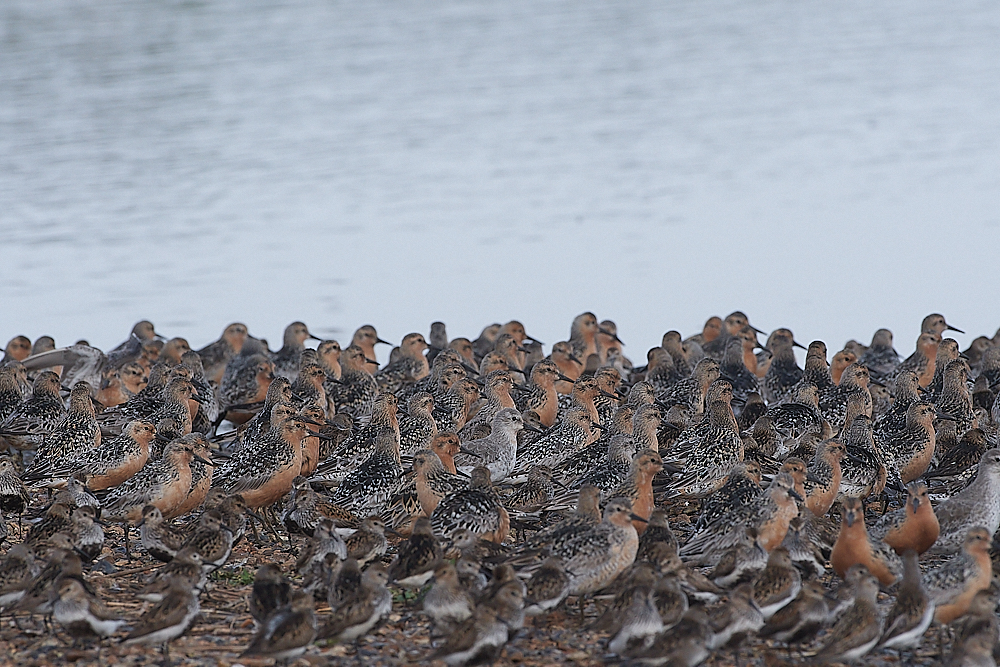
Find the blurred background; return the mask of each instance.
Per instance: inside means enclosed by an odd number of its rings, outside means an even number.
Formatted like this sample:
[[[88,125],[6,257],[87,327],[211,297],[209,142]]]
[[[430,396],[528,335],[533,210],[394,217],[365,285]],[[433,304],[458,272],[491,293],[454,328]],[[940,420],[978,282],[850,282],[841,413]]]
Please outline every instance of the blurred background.
[[[969,335],[992,335],[998,325],[996,259],[1000,228],[1000,14],[989,1],[875,3],[858,1],[684,2],[537,1],[408,3],[301,0],[282,2],[215,1],[6,0],[0,8],[0,337],[53,335],[60,346],[82,337],[103,348],[120,342],[139,318],[200,348],[236,319],[277,347],[285,324],[300,318],[321,336],[348,340],[355,327],[370,322],[391,342],[443,319],[451,336],[475,338],[484,325],[516,318],[546,344],[568,337],[571,318],[586,309],[616,321],[628,355],[639,362],[668,328],[694,334],[708,317],[742,309],[761,330],[789,326],[801,342],[822,338],[834,349],[883,325],[894,330],[900,353],[912,352],[922,316],[938,310]]]

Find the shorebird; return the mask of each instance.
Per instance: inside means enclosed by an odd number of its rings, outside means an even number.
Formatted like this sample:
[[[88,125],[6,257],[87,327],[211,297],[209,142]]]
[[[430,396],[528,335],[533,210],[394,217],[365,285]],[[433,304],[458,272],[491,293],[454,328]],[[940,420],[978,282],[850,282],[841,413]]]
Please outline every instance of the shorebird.
[[[35,576],[41,571],[41,564],[36,562],[34,552],[23,544],[16,544],[9,549],[0,565],[0,610],[6,609],[21,599]]]
[[[843,431],[839,438],[846,447],[845,459],[841,463],[841,475],[840,494],[845,497],[866,498],[871,495],[877,496],[884,490],[892,475],[893,479],[898,479],[898,474],[887,466],[885,454],[875,442],[871,424],[871,418],[864,414],[858,414]]]
[[[293,588],[291,583],[284,575],[278,565],[268,562],[260,565],[255,573],[251,595],[248,602],[248,607],[252,617],[259,626],[265,623],[270,615],[290,603],[292,598]]]
[[[762,395],[769,404],[778,402],[787,396],[791,390],[803,377],[803,370],[799,367],[794,354],[794,347],[807,349],[795,341],[792,332],[787,329],[782,328],[776,330],[770,335],[767,346],[771,354],[770,362],[762,382]]]
[[[869,387],[870,375],[868,369],[860,364],[854,363],[845,369],[840,382],[830,391],[820,396],[819,409],[824,417],[831,425],[836,432],[850,424],[852,419],[860,413],[872,417],[873,401]],[[852,410],[852,398],[856,401]]]
[[[368,417],[372,412],[374,400],[379,393],[378,385],[369,369],[370,364],[378,365],[360,347],[353,345],[343,350],[341,357],[341,374],[340,383],[328,388],[329,395],[336,408],[336,412],[347,414],[356,419]]]
[[[755,529],[765,550],[769,552],[781,544],[787,532],[789,521],[799,514],[795,501],[804,500],[794,489],[795,481],[789,473],[776,474],[765,492],[748,505],[734,509],[692,536],[680,551],[680,555],[693,562],[710,566],[715,564],[724,552],[743,539],[747,525]]]
[[[825,624],[829,613],[825,595],[825,590],[819,581],[804,581],[797,597],[772,616],[768,620],[758,633],[761,638],[769,637],[790,645],[812,638]]]
[[[752,584],[745,583],[739,585],[731,593],[726,604],[713,612],[709,618],[712,635],[708,643],[709,648],[716,649],[731,645],[738,645],[749,634],[756,634],[763,626],[766,620],[754,599]]]
[[[899,558],[891,548],[880,540],[873,539],[866,529],[863,504],[858,498],[846,497],[842,499],[841,515],[842,520],[838,537],[830,556],[831,566],[839,576],[844,577],[847,569],[856,564],[863,565],[886,586],[892,585],[902,572],[902,564]]]
[[[281,377],[285,377],[294,383],[299,371],[299,359],[305,348],[304,342],[310,339],[319,341],[322,340],[310,333],[307,326],[301,322],[293,322],[286,327],[283,334],[283,345],[279,350],[271,355],[271,360],[274,365],[274,375]]]
[[[420,449],[429,447],[432,439],[438,432],[437,425],[433,416],[434,400],[433,396],[427,392],[419,392],[411,396],[407,404],[407,415],[398,419],[400,430],[401,451],[408,454]]]
[[[467,591],[461,586],[455,564],[446,561],[438,564],[433,574],[434,578],[433,586],[424,598],[423,609],[433,623],[432,636],[446,636],[452,633],[459,624],[470,618],[475,607],[475,602]]]
[[[568,542],[574,539],[582,532],[598,524],[603,519],[600,507],[601,495],[600,489],[593,486],[584,486],[579,490],[576,509],[570,516],[529,536],[518,548],[508,555],[504,555],[501,560],[509,559],[519,565],[522,561],[537,564],[544,560],[537,557],[542,550],[554,554]]]
[[[430,516],[431,522],[435,533],[446,542],[452,542],[456,530],[464,528],[470,530],[478,536],[496,543],[503,543],[509,534],[510,528],[510,517],[493,488],[489,469],[483,466],[473,468],[468,488],[454,492],[442,498]]]
[[[226,365],[231,360],[240,353],[244,344],[249,336],[247,326],[242,323],[232,323],[227,326],[218,340],[205,346],[197,351],[202,361],[207,378],[216,385],[220,384]]]
[[[377,357],[375,353],[374,346],[377,344],[393,345],[387,341],[380,338],[374,326],[370,325],[363,325],[356,330],[353,335],[351,345],[359,348],[367,358],[371,370],[378,367]]]
[[[883,441],[881,447],[885,454],[891,467],[899,472],[899,476],[905,484],[923,475],[929,467],[934,456],[936,440],[934,419],[956,420],[951,415],[938,411],[933,404],[923,401],[914,401],[907,410],[904,429]]]
[[[758,378],[746,363],[745,358],[753,359],[753,364],[756,368],[756,360],[752,353],[753,348],[757,346],[756,336],[748,330],[746,333],[742,332],[731,338],[727,344],[720,366],[721,374],[729,379],[733,386],[734,395],[742,404],[750,393],[755,393],[759,391]]]
[[[716,493],[710,495],[703,500],[697,520],[694,525],[695,531],[700,531],[719,518],[736,508],[748,505],[762,493],[760,465],[753,461],[745,461],[738,465],[727,475],[726,480]]]
[[[554,362],[550,360],[543,360],[533,366],[530,373],[530,378],[525,392],[516,400],[518,409],[522,411],[529,409],[534,410],[538,415],[543,426],[549,428],[555,423],[558,412],[558,394],[555,387],[557,380],[569,382],[570,378],[562,373]]]
[[[608,498],[625,498],[629,500],[632,512],[640,518],[633,523],[639,535],[643,532],[654,507],[652,480],[663,468],[663,462],[658,452],[650,449],[645,449],[635,454],[626,481],[608,495]]]
[[[390,363],[375,373],[375,379],[381,392],[395,393],[403,389],[405,385],[410,385],[428,376],[430,371],[429,365],[424,353],[428,348],[428,344],[421,333],[410,333],[405,336],[400,344],[400,356],[398,360]]]
[[[904,571],[894,605],[885,618],[885,629],[878,645],[888,648],[914,649],[921,643],[923,635],[934,618],[935,603],[931,601],[923,588],[917,552],[908,549],[903,555]]]
[[[231,494],[240,493],[249,508],[255,509],[271,505],[291,490],[294,478],[300,474],[302,459],[302,442],[305,437],[313,437],[300,418],[291,418],[280,424],[272,424],[271,430],[252,446],[246,446],[240,449],[213,474],[212,487],[218,487]]]
[[[802,582],[799,572],[793,563],[788,551],[780,546],[769,553],[766,568],[755,577],[752,583],[752,596],[765,621],[791,602],[798,594],[801,588]]]
[[[602,523],[591,526],[582,526],[575,531],[573,536],[560,544],[552,543],[549,554],[561,558],[570,577],[570,595],[584,595],[600,589],[614,579],[617,575],[634,562],[638,547],[638,536],[632,523],[643,519],[632,513],[630,503],[622,497],[610,500],[604,510]]]
[[[613,601],[590,628],[607,632],[611,638],[608,644],[608,649],[611,653],[622,654],[630,644],[640,643],[643,639],[662,631],[664,626],[654,599],[654,591],[657,578],[651,567],[645,564],[638,564],[627,572],[627,579]]]
[[[385,524],[379,516],[371,516],[363,520],[357,531],[350,535],[345,541],[347,557],[356,560],[361,568],[365,568],[370,563],[378,563],[385,554],[388,546],[385,534]]]
[[[995,613],[996,601],[994,594],[988,590],[977,592],[971,603],[967,614],[959,626],[951,655],[946,663],[947,667],[992,667],[995,663],[993,654],[1000,638],[1000,621]]]
[[[353,641],[370,631],[392,610],[392,596],[386,587],[387,573],[380,565],[370,567],[362,576],[361,584],[351,596],[340,604],[326,620],[319,630],[317,639],[332,639],[342,642]]]
[[[399,448],[398,432],[387,428],[377,433],[374,440],[375,449],[368,458],[344,478],[333,496],[333,502],[360,515],[381,511],[398,486],[398,481],[403,472]]]
[[[9,456],[0,456],[0,512],[18,515],[19,520],[25,509],[31,501],[31,497],[22,480],[18,477],[16,468]]]
[[[841,463],[846,454],[846,448],[840,441],[831,439],[825,441],[818,446],[815,454],[808,467],[808,475],[804,484],[806,495],[806,507],[817,517],[825,515],[829,510],[839,493],[842,475]]]
[[[501,588],[488,600],[477,608],[472,616],[461,624],[435,652],[431,657],[442,660],[450,667],[464,665],[489,663],[495,660],[502,648],[523,623],[523,591],[520,585],[516,585],[512,584]]]
[[[921,555],[935,543],[940,531],[940,525],[931,505],[927,485],[920,479],[907,485],[907,499],[902,507],[879,518],[869,532],[873,539],[882,540],[901,555],[908,550],[914,550]]]
[[[72,538],[75,551],[89,563],[96,559],[100,554],[103,548],[105,538],[103,529],[97,518],[97,510],[91,506],[82,506],[74,509],[71,514],[71,523],[70,534]]]
[[[992,576],[992,565],[989,552],[992,535],[987,529],[980,526],[970,528],[967,532],[962,548],[962,552],[956,555],[936,569],[926,572],[923,577],[923,584],[931,601],[936,605],[934,620],[942,624],[948,624],[966,613],[976,593],[990,587]]]
[[[609,493],[625,482],[631,467],[632,460],[636,453],[636,444],[634,438],[625,434],[613,435],[605,444],[600,440],[562,461],[558,468],[558,474],[572,476],[568,478],[564,477],[569,488],[579,488],[585,485],[597,486],[603,493]],[[606,443],[605,451],[600,451]]]
[[[708,409],[708,417],[705,431],[694,443],[695,449],[686,461],[682,477],[672,481],[670,495],[675,496],[697,498],[703,498],[715,492],[725,483],[726,477],[744,458],[745,448],[733,411],[726,400],[712,401]],[[673,448],[680,448],[680,441]]]
[[[539,465],[531,469],[525,482],[517,487],[513,492],[502,499],[504,506],[510,511],[530,513],[539,511],[546,507],[553,499],[555,495],[554,471],[547,466]]]
[[[243,423],[251,417],[252,413],[231,408],[256,403],[264,400],[273,377],[274,365],[268,355],[266,346],[255,339],[248,339],[239,354],[232,358],[226,367],[219,388],[219,404],[224,407],[222,411],[231,421],[235,419],[237,423]],[[152,384],[152,374],[149,383]]]
[[[99,491],[117,486],[130,478],[144,467],[150,457],[150,446],[156,434],[156,428],[153,422],[145,420],[134,420],[116,437],[104,439],[99,447],[77,457],[49,461],[43,466],[34,467],[32,472],[24,474],[28,481],[47,480],[62,480],[78,472],[84,474],[88,477],[87,486],[93,491]]]
[[[942,554],[954,553],[961,547],[970,528],[982,525],[992,536],[1000,526],[1000,449],[990,449],[984,453],[980,461],[976,478],[969,486],[939,504],[934,510],[939,523],[939,535],[931,549],[931,553]]]
[[[203,512],[194,530],[184,543],[184,547],[192,547],[201,558],[203,566],[208,572],[213,571],[225,564],[231,554],[234,540],[232,531],[225,524],[219,511],[214,509]]]
[[[143,614],[123,641],[123,645],[147,644],[160,645],[165,665],[169,665],[169,642],[183,634],[197,615],[200,609],[197,592],[191,589],[187,581],[178,578],[171,581],[170,586],[163,598]]]
[[[956,359],[945,366],[942,391],[935,401],[935,405],[941,416],[947,415],[956,421],[957,433],[962,434],[971,428],[978,427],[968,383],[969,375],[969,367],[965,359]]]
[[[700,607],[692,607],[675,626],[664,630],[636,645],[627,647],[625,655],[641,664],[660,665],[675,665],[679,667],[693,667],[703,662],[710,654],[708,645],[713,636],[705,611]]]
[[[442,550],[434,534],[430,521],[427,517],[420,517],[415,521],[408,541],[399,547],[396,558],[389,567],[388,573],[390,583],[395,582],[402,587],[412,589],[420,589],[429,581],[442,557]]]
[[[569,594],[571,582],[570,577],[559,558],[552,557],[545,560],[539,569],[534,572],[526,584],[525,603],[525,615],[532,616],[543,614],[557,607]]]
[[[14,374],[0,372],[0,384],[11,383],[5,391],[11,393],[9,413],[0,422],[0,439],[15,449],[30,449],[39,446],[65,417],[67,412],[59,393],[61,385],[58,375],[50,371],[42,371],[36,376],[32,386],[32,395],[25,400],[14,403]]]
[[[563,416],[559,424],[551,429],[535,441],[517,448],[516,457],[516,466],[510,475],[518,477],[538,465],[547,465],[561,470],[563,462],[598,440],[591,416],[584,410],[577,408],[570,408]],[[466,443],[467,448],[475,450]]]
[[[311,594],[301,591],[292,593],[290,603],[275,610],[263,621],[248,647],[243,652],[240,656],[256,656],[271,657],[277,660],[287,660],[301,656],[317,637],[317,621],[314,609],[314,600]]]
[[[887,329],[879,329],[874,334],[870,345],[863,355],[859,358],[859,362],[869,368],[875,378],[886,378],[892,374],[900,363],[901,359],[898,353],[893,346],[893,333]]]
[[[166,516],[170,516],[173,510],[184,502],[191,488],[191,474],[190,463],[197,455],[190,446],[179,442],[174,442],[166,446],[161,459],[150,461],[138,472],[120,485],[112,489],[103,500],[105,516],[112,520],[133,523],[137,523],[141,518],[143,508],[147,505],[154,505]]]
[[[904,371],[912,371],[918,375],[920,387],[927,387],[933,379],[937,349],[941,341],[941,334],[930,332],[922,332],[916,341],[916,350],[896,367],[895,373],[900,373]],[[890,380],[894,377],[890,375]]]
[[[163,562],[170,562],[183,545],[184,537],[170,523],[165,520],[160,510],[154,505],[145,505],[142,510],[142,516],[139,522],[141,544],[152,557]]]
[[[281,521],[290,533],[298,533],[312,537],[319,522],[326,518],[332,520],[338,528],[357,528],[362,520],[349,511],[325,500],[311,488],[308,479],[302,476],[297,476],[293,481],[293,489],[281,515]]]
[[[55,621],[62,625],[68,634],[75,639],[97,636],[106,637],[115,633],[126,621],[114,618],[99,599],[89,591],[80,580],[70,577],[61,580],[54,592],[55,598],[52,604],[52,615]]]
[[[328,519],[322,519],[316,527],[313,535],[300,552],[294,568],[303,578],[303,588],[321,598],[327,593],[328,579],[330,561],[338,565],[347,559],[347,548],[345,542],[336,532],[333,522]],[[355,568],[358,561],[353,561]]]
[[[861,572],[855,587],[855,599],[853,604],[836,622],[830,630],[824,641],[823,647],[813,657],[823,664],[834,662],[853,662],[868,654],[878,642],[882,632],[883,622],[876,603],[879,582],[875,576],[867,572]]]
[[[697,363],[692,372],[691,376],[678,381],[657,397],[662,406],[668,409],[676,405],[680,405],[689,409],[692,415],[701,415],[705,410],[705,396],[709,388],[720,376],[720,364],[713,359],[706,357]]]
[[[31,472],[42,467],[46,462],[59,460],[94,450],[101,444],[101,431],[98,425],[91,395],[91,386],[85,382],[78,382],[73,388],[70,395],[68,412],[64,418],[42,441],[36,449],[35,459],[27,472]]]
[[[320,479],[341,480],[369,458],[376,448],[377,441],[382,432],[391,432],[398,448],[400,433],[398,414],[398,400],[393,394],[381,393],[376,398],[371,407],[370,417],[364,426],[353,428],[350,435],[336,451],[319,465],[313,476]]]
[[[456,466],[460,471],[468,473],[473,466],[484,465],[490,470],[491,478],[498,482],[504,480],[516,466],[517,444],[517,432],[524,428],[524,419],[515,408],[504,408],[498,412],[492,420],[490,435],[484,438],[463,442],[463,448],[479,456],[475,458],[468,454],[460,453],[455,457]]]
[[[721,557],[709,575],[710,579],[716,586],[729,588],[739,583],[750,581],[767,566],[769,556],[761,544],[755,528],[749,527],[746,531],[746,539],[739,542],[728,549]]]

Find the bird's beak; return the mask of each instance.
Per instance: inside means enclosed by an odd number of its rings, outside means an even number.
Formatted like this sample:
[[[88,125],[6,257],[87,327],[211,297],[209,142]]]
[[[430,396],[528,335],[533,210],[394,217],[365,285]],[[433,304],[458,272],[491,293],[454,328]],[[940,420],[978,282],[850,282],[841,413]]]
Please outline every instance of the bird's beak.
[[[570,378],[562,373],[558,373],[557,376],[558,379],[567,382],[572,383],[575,381]]]
[[[372,359],[365,357],[365,361],[369,364],[375,365],[376,367],[380,365],[378,362]]]
[[[310,334],[307,335],[308,340],[309,339],[318,341],[322,341],[322,339],[310,333]]]
[[[212,466],[213,464],[212,463],[201,456],[197,454],[193,454],[193,459],[205,465],[207,465]]]
[[[915,497],[911,499],[911,503],[913,510],[913,514],[917,513],[921,503],[919,497]]]
[[[612,398],[613,399],[618,400],[619,398],[617,395],[613,394],[602,389],[599,389],[600,394],[606,397]]]
[[[804,346],[796,341],[793,340],[793,344],[792,342],[793,347],[797,347],[804,350],[807,350],[807,347]]]
[[[591,421],[591,426],[598,429],[602,431],[602,432],[607,430],[608,429],[604,426],[596,422]]]
[[[945,413],[940,410],[936,410],[936,418],[945,420],[950,421],[957,421],[957,419],[951,415]]]
[[[599,328],[598,331],[603,334],[609,336],[614,340],[620,344],[624,346],[624,342],[616,335],[618,334],[613,333],[608,330],[603,328]]]
[[[482,460],[482,456],[475,452],[464,447],[459,448],[459,452]]]
[[[582,361],[574,354],[570,354],[569,359],[579,365],[582,366],[584,365]]]
[[[949,324],[946,324],[946,330],[950,330],[955,331],[962,334],[966,333],[962,330],[957,328]]]
[[[648,523],[648,520],[634,513],[630,513],[630,514],[629,518],[634,521],[638,521],[644,523]]]
[[[766,335],[765,332],[764,332],[753,326],[748,324],[748,327],[753,331],[758,334],[762,335]]]
[[[845,521],[849,527],[853,526],[855,520],[854,513],[852,512],[848,512],[845,517]]]
[[[806,479],[815,483],[821,483],[822,481],[818,476],[811,472],[807,472]]]
[[[380,338],[376,338],[376,344],[380,344],[393,345],[390,343]]]
[[[545,344],[541,341],[531,336],[530,336],[525,335],[525,339],[533,342],[538,344],[539,345],[543,345]]]
[[[804,500],[801,495],[797,493],[794,489],[789,489],[788,491],[788,495],[796,500],[800,501]]]
[[[523,428],[528,431],[540,434],[544,432],[543,431],[533,426],[527,424],[523,424]]]

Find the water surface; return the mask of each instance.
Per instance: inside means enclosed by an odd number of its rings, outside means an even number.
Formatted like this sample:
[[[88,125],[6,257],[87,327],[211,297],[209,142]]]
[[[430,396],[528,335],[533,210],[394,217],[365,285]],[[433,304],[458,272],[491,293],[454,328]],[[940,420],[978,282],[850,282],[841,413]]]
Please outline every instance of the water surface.
[[[61,344],[84,336],[100,346],[116,344],[136,319],[151,318],[161,331],[204,345],[235,319],[275,342],[285,324],[300,318],[322,334],[344,336],[366,321],[391,340],[443,318],[451,334],[475,336],[485,323],[517,318],[547,344],[567,336],[570,318],[585,309],[617,321],[631,357],[640,358],[668,327],[692,333],[709,316],[743,308],[763,330],[788,325],[802,341],[823,337],[833,346],[889,325],[903,351],[911,350],[921,316],[936,309],[970,333],[992,333],[999,323],[995,261],[1000,219],[1000,11],[995,3],[960,0],[954,3],[774,2],[462,2],[409,4],[372,1],[212,2],[7,0],[0,9],[0,274],[3,286],[0,336],[53,334]]]

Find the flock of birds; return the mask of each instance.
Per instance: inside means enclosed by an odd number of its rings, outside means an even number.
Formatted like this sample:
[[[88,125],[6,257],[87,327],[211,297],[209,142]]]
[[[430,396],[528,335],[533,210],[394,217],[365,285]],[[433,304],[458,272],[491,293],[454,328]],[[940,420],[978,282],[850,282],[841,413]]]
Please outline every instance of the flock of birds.
[[[887,329],[878,330],[868,347],[853,340],[831,358],[823,341],[811,342],[799,367],[792,331],[777,328],[762,344],[745,314],[736,312],[686,339],[671,330],[638,367],[626,357],[614,323],[583,312],[547,356],[519,321],[489,325],[476,340],[448,337],[443,322],[404,337],[381,368],[374,349],[384,342],[371,325],[357,329],[349,346],[315,338],[301,321],[290,324],[276,353],[239,323],[229,325],[218,340],[195,352],[183,338],[164,339],[144,320],[119,347],[105,353],[83,341],[58,349],[50,337],[9,341],[0,371],[0,529],[6,550],[0,562],[0,614],[20,628],[26,613],[76,643],[116,637],[123,645],[158,645],[169,662],[169,643],[189,629],[217,572],[238,549],[277,544],[297,556],[293,571],[270,561],[257,568],[246,602],[257,631],[240,656],[291,660],[318,643],[356,642],[389,618],[394,604],[417,608],[429,621],[432,658],[453,666],[492,662],[519,636],[527,618],[556,613],[572,597],[585,630],[606,635],[606,659],[690,667],[761,640],[789,649],[779,661],[854,662],[875,651],[914,651],[936,622],[941,665],[993,666],[1000,649],[993,537],[1000,526],[1000,335],[978,338],[962,352],[943,315],[926,316],[913,354],[902,360]],[[114,617],[95,585],[115,561],[108,531],[149,574],[136,593],[145,606],[134,624]]]

